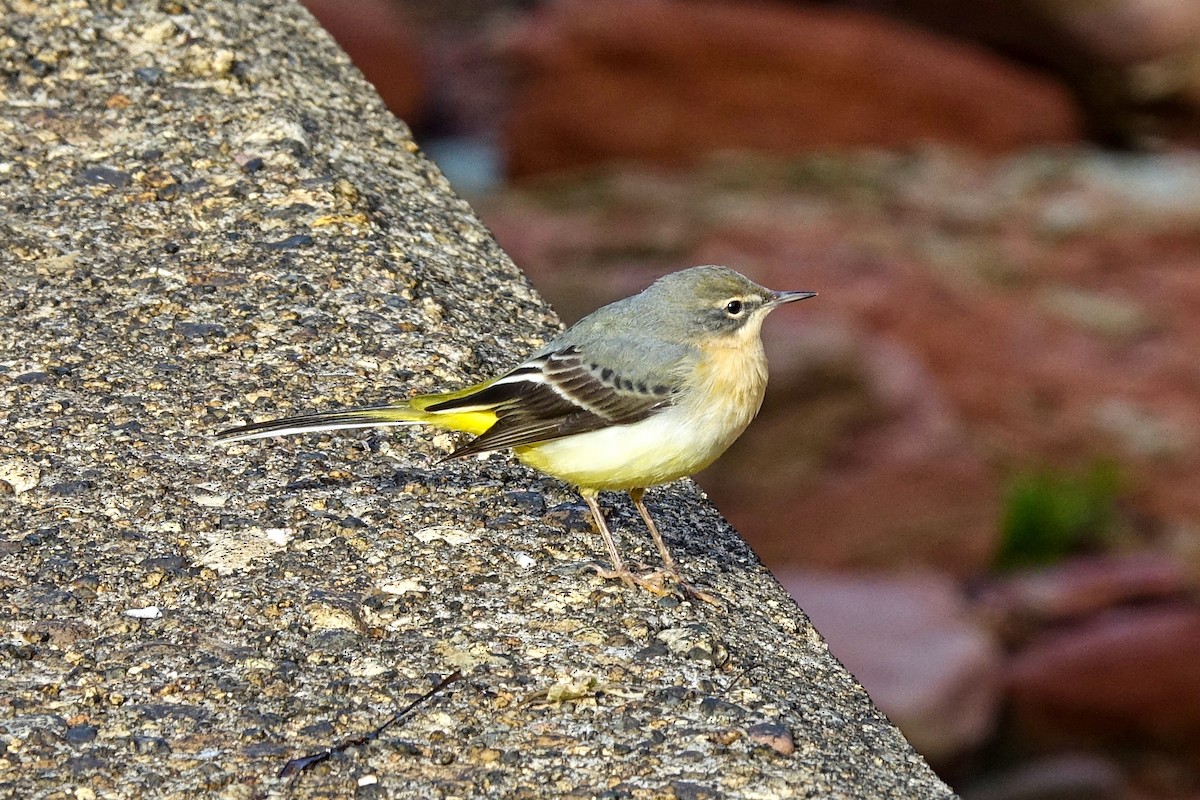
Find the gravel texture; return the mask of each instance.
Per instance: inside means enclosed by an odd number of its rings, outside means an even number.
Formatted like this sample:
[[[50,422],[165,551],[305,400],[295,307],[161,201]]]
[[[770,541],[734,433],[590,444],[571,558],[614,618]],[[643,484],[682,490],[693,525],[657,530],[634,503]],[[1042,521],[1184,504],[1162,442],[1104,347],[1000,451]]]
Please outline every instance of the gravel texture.
[[[334,45],[298,6],[282,3],[100,3],[16,2],[0,32],[0,339],[0,797],[170,797],[943,797],[951,794],[884,718],[746,546],[687,481],[648,495],[687,573],[727,599],[724,611],[599,580],[585,566],[603,552],[576,495],[502,456],[439,464],[454,438],[411,429],[214,446],[214,431],[252,418],[368,402],[465,383],[512,363],[554,331],[557,320]],[[654,551],[627,499],[608,497],[618,537],[634,559],[654,564]],[[372,739],[366,735],[458,670],[462,674]],[[280,778],[289,761],[358,738],[323,761]]]

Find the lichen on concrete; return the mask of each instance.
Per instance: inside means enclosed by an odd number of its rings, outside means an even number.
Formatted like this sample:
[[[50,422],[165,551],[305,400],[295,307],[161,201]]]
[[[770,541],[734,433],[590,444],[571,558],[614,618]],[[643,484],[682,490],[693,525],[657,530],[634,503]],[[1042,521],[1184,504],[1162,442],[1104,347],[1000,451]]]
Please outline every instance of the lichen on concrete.
[[[440,464],[454,438],[411,429],[214,446],[217,429],[253,418],[376,401],[476,380],[535,348],[558,324],[521,275],[327,37],[298,6],[284,3],[15,3],[0,30],[0,216],[0,505],[0,795],[19,797],[499,797],[942,797],[951,794],[878,711],[751,552],[688,481],[653,491],[649,499],[687,572],[727,599],[726,611],[628,590],[585,569],[602,552],[572,491],[501,456]],[[289,778],[277,775],[287,761],[368,732],[457,669],[464,675],[380,736]],[[627,502],[613,497],[613,522],[627,551],[652,564],[654,551]]]

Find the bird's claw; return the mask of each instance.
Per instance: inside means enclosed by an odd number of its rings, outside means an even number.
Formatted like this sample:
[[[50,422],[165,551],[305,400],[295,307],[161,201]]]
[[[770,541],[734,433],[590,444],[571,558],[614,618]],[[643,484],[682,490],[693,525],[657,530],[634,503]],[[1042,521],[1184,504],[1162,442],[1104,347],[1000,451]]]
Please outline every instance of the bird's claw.
[[[682,579],[677,573],[676,578],[680,589],[688,599],[701,601],[710,605],[721,611],[725,610],[724,603],[714,594],[705,591]]]
[[[589,565],[599,577],[607,580],[619,579],[629,588],[639,587],[657,596],[668,596],[671,592],[663,585],[663,576],[669,574],[662,571],[657,571],[641,575],[636,574],[626,568],[620,570],[604,568],[598,564]]]
[[[672,579],[685,599],[704,602],[720,610],[724,610],[724,605],[717,596],[701,589],[686,581],[678,571],[662,569],[639,575],[626,568],[619,570],[606,568],[595,563],[588,566],[600,577],[607,580],[619,579],[630,588],[639,587],[659,597],[669,596],[673,593],[665,584],[665,579]]]

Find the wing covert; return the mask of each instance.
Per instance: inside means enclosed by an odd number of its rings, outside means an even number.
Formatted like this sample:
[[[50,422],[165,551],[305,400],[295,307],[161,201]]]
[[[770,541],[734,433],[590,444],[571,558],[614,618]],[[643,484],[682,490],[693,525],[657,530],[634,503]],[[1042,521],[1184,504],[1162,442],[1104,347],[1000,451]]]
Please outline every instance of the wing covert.
[[[498,420],[492,427],[452,454],[457,456],[525,445],[608,427],[637,422],[674,402],[672,387],[621,376],[614,370],[586,360],[573,345],[540,354],[468,396],[449,400],[426,407],[427,412],[442,413],[487,407],[495,412]]]

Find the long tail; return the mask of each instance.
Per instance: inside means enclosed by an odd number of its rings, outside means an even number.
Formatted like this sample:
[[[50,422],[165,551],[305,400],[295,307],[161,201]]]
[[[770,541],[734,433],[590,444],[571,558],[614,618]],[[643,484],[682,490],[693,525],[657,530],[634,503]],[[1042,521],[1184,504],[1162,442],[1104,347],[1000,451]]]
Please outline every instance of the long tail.
[[[436,415],[416,409],[409,401],[390,405],[319,413],[257,422],[224,430],[216,434],[216,440],[223,442],[231,442],[309,432],[428,423],[448,427],[448,420],[437,419]]]
[[[253,423],[221,431],[215,436],[218,441],[229,442],[318,431],[423,424],[464,432],[477,436],[490,428],[497,421],[496,402],[475,402],[476,395],[495,381],[486,381],[457,391],[425,395],[386,405],[318,413]]]

